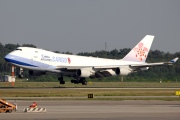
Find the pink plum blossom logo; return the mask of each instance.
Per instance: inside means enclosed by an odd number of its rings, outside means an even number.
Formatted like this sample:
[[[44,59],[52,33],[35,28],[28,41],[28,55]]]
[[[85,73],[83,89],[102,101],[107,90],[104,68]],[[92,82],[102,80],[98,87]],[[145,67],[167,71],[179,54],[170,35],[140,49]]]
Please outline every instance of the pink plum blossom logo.
[[[70,65],[71,61],[71,60],[68,56],[68,62]]]
[[[137,46],[137,47],[134,48],[134,50],[136,53],[136,58],[140,60],[141,61],[147,57],[148,50],[149,49],[145,47],[143,43],[139,43]]]

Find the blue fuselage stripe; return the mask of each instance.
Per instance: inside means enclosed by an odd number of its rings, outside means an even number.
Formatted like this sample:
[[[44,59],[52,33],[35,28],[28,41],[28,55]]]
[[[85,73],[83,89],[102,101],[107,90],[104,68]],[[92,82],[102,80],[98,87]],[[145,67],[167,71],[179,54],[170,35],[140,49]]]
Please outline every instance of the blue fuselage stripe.
[[[39,66],[34,66],[34,65],[23,62],[18,61],[11,59],[7,58],[3,58],[8,62],[13,63],[19,65],[26,66],[37,67]]]

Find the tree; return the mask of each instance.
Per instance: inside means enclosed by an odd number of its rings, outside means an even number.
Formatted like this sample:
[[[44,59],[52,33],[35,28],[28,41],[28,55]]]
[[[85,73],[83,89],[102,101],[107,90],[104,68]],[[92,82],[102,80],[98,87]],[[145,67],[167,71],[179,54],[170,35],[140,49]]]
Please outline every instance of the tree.
[[[36,46],[32,44],[22,44],[23,47],[31,47],[36,48]]]

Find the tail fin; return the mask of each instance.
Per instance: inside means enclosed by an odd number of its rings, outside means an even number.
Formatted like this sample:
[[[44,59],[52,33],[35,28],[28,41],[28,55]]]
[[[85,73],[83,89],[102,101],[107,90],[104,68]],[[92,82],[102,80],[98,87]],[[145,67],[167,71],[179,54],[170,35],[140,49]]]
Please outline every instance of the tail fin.
[[[131,51],[122,59],[128,61],[141,62],[145,62],[147,57],[152,43],[154,38],[154,36],[150,35],[146,35]]]

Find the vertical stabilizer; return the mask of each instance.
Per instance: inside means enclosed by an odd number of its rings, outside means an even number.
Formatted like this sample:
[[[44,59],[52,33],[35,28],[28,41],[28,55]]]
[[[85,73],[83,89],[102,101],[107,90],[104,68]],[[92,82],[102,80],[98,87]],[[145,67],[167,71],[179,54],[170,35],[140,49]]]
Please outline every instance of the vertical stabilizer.
[[[141,62],[145,62],[147,57],[152,43],[154,38],[154,36],[150,35],[146,35],[131,51],[122,59],[128,61]]]

